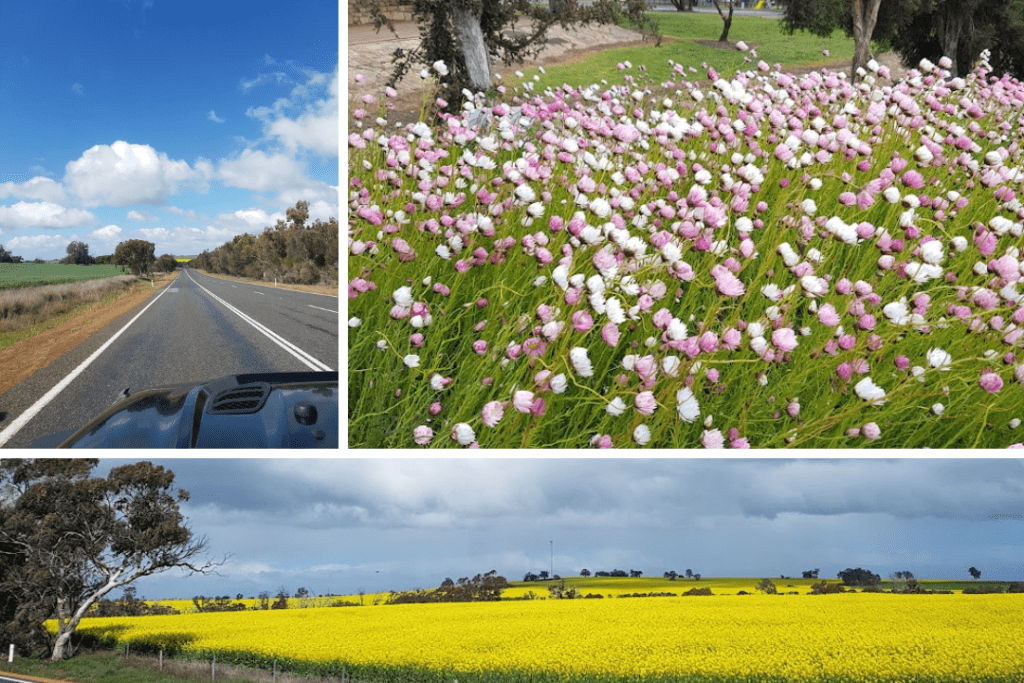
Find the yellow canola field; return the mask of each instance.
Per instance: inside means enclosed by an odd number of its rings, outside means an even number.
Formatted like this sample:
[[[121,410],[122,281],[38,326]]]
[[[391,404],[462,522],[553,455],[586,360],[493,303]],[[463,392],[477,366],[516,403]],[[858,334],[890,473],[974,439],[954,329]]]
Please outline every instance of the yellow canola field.
[[[81,633],[116,636],[119,642],[166,642],[188,638],[187,650],[249,652],[264,658],[453,669],[463,672],[512,669],[551,672],[569,679],[596,674],[637,677],[652,675],[701,675],[726,680],[764,677],[798,682],[875,681],[1024,681],[1024,663],[1020,642],[1024,595],[930,595],[844,594],[824,596],[734,596],[396,605],[372,609],[352,607],[82,620]]]

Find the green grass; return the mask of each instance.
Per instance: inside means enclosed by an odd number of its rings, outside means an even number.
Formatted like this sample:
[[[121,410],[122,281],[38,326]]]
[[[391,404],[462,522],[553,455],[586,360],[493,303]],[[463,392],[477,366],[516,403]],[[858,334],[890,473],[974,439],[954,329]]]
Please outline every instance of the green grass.
[[[61,284],[70,282],[113,277],[123,274],[121,266],[109,265],[94,265],[90,266],[55,264],[33,264],[29,263],[13,264],[0,264],[0,289],[14,288],[47,284]]]
[[[635,67],[643,65],[655,83],[672,80],[669,60],[699,70],[695,75],[687,69],[687,78],[703,80],[708,75],[701,65],[705,62],[723,75],[739,69],[755,69],[759,59],[770,65],[780,63],[786,67],[823,65],[852,59],[854,48],[853,40],[838,32],[824,39],[805,32],[796,32],[791,36],[782,31],[780,19],[752,16],[734,16],[729,38],[733,42],[742,40],[757,52],[757,57],[750,63],[743,62],[745,54],[734,49],[725,49],[703,45],[698,40],[715,41],[721,33],[722,20],[714,13],[671,13],[659,12],[654,14],[659,26],[659,33],[669,38],[656,48],[652,39],[647,46],[605,50],[572,64],[546,67],[543,75],[537,69],[523,70],[525,80],[532,80],[536,74],[540,77],[533,91],[562,85],[585,86],[605,80],[609,83],[619,83],[622,77],[617,65],[627,60]],[[513,76],[505,79],[506,85],[515,85],[519,79]],[[827,58],[823,53],[825,48],[831,53]]]

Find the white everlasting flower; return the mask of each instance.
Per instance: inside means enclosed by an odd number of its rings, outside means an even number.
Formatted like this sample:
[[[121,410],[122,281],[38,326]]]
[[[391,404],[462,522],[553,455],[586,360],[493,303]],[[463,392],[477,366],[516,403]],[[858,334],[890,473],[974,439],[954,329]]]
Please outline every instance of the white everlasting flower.
[[[813,298],[827,293],[828,287],[826,283],[815,275],[805,275],[800,280],[800,285],[803,290],[805,296]]]
[[[348,320],[348,328],[354,328],[358,327],[361,323],[361,319],[357,317],[353,317]]]
[[[433,63],[433,69],[441,76],[448,76],[449,71],[446,65],[442,60],[438,60]]]
[[[466,423],[457,423],[452,427],[451,434],[452,439],[456,440],[460,445],[467,446],[471,444],[476,440],[474,431],[471,426]]]
[[[406,366],[410,368],[414,368],[418,367],[420,363],[420,359],[418,355],[414,354],[409,354],[404,357],[403,361]]]
[[[567,387],[567,378],[562,372],[550,379],[549,385],[554,393],[559,394],[564,393]]]
[[[874,383],[870,377],[865,377],[855,385],[854,390],[857,395],[864,400],[872,404],[880,404],[885,402],[885,391]]]
[[[1022,421],[1018,418],[1014,418],[1010,420],[1009,425],[1010,429],[1015,429],[1019,427]]]
[[[765,327],[762,323],[756,321],[749,324],[747,328],[747,334],[751,337],[758,337],[763,336]]]
[[[380,339],[376,344],[377,348],[380,350],[384,350],[388,348],[388,344],[387,344],[386,340]]]
[[[404,286],[396,290],[393,294],[393,298],[396,304],[404,308],[410,308],[413,304],[413,299],[410,287]]]
[[[916,262],[909,262],[905,269],[906,274],[912,278],[915,282],[923,283],[933,279],[937,279],[943,277],[943,270],[941,266],[927,263],[923,264]],[[935,244],[933,242],[928,244]]]
[[[894,186],[890,186],[884,190],[882,194],[886,201],[892,204],[898,203],[901,197],[898,189]]]
[[[930,150],[925,146],[921,145],[914,153],[914,158],[921,164],[925,165],[931,162],[934,157]]]
[[[900,301],[887,304],[883,307],[883,314],[891,323],[899,325],[905,325],[911,321],[908,309],[906,305],[906,299],[904,296]]]
[[[431,387],[434,391],[442,391],[445,386],[444,377],[437,373],[431,375],[429,380]]]
[[[670,339],[674,341],[682,340],[687,338],[688,332],[686,325],[676,317],[670,322],[666,331]]]
[[[570,360],[576,372],[583,377],[589,377],[593,375],[593,368],[587,354],[587,349],[583,347],[574,347],[570,352]]]
[[[651,438],[650,428],[643,424],[639,424],[633,431],[633,439],[638,445],[643,446],[650,442]]]
[[[669,263],[674,263],[681,258],[681,250],[679,246],[673,242],[668,242],[662,247],[661,252],[662,258]]]
[[[679,358],[675,356],[669,355],[662,359],[662,363],[661,363],[663,371],[670,377],[677,377],[678,375],[681,362]]]
[[[805,199],[801,202],[801,208],[805,215],[811,216],[815,214],[817,210],[817,206],[814,200],[809,198]]]
[[[616,298],[609,298],[606,302],[606,314],[610,321],[618,325],[624,323],[626,318],[621,302]]]
[[[920,382],[924,382],[925,380],[924,374],[926,372],[924,368],[920,366],[911,367],[910,375],[916,379]]]
[[[684,387],[677,392],[677,411],[681,419],[687,423],[691,423],[697,420],[700,415],[700,409],[698,401],[689,387]]]
[[[580,232],[580,239],[581,239],[588,244],[594,245],[603,241],[604,237],[603,233],[595,227],[587,225]]]
[[[606,412],[613,417],[621,416],[626,409],[626,405],[621,397],[615,397],[610,403],[606,405]]]
[[[931,412],[936,415],[942,415],[945,409],[944,405],[941,403],[936,403],[931,406]]]
[[[968,246],[968,241],[964,236],[957,235],[951,239],[951,243],[957,252],[961,252],[965,251]]]
[[[736,220],[735,226],[738,232],[742,234],[747,234],[753,231],[754,227],[752,221],[749,217],[743,216]]]
[[[933,240],[921,246],[920,251],[921,257],[923,261],[929,264],[938,265],[944,260],[945,256],[944,250],[941,242],[937,240]]]
[[[599,197],[598,198],[592,199],[589,206],[590,210],[596,215],[602,218],[605,218],[609,216],[611,212],[611,207],[608,201]]]
[[[594,293],[603,293],[605,290],[605,283],[603,278],[600,275],[596,274],[586,280],[586,285],[589,292]]]
[[[445,260],[450,260],[451,254],[449,247],[446,245],[442,244],[435,247],[435,253],[440,257]]]
[[[518,186],[515,191],[515,195],[524,202],[531,203],[535,201],[536,197],[535,191],[528,185],[524,183],[524,184]]]
[[[568,268],[563,264],[556,267],[552,272],[551,280],[564,291],[569,288],[568,273]]]
[[[930,348],[926,355],[930,366],[941,371],[947,371],[951,368],[952,359],[951,355],[947,352],[939,348]]]

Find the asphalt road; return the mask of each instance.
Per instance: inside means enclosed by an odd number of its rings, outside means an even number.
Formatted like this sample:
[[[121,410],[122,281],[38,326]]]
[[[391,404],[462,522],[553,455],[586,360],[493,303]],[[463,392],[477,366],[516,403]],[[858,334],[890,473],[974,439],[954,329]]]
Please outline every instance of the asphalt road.
[[[24,448],[41,436],[73,428],[80,428],[117,401],[126,387],[135,392],[164,385],[206,381],[238,373],[336,370],[338,366],[339,300],[335,297],[217,279],[185,267],[178,277],[157,294],[0,397],[0,434],[111,339],[110,345],[2,445],[6,448]]]

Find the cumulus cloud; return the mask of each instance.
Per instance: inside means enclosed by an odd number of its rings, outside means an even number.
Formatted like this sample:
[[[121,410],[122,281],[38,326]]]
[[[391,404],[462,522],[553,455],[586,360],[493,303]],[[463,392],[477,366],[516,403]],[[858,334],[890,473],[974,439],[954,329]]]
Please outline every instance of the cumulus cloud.
[[[135,231],[140,234],[148,241],[163,241],[171,236],[171,232],[165,228],[161,227],[156,228],[142,228]]]
[[[305,177],[303,166],[291,156],[282,153],[270,154],[256,150],[246,149],[237,158],[220,161],[217,174],[226,186],[258,191],[279,191],[289,188],[307,185],[310,181]]]
[[[5,246],[9,250],[22,251],[26,251],[35,253],[49,251],[53,249],[63,249],[74,239],[60,235],[43,235],[18,236],[7,241]]]
[[[124,231],[118,226],[112,224],[93,231],[89,233],[89,237],[94,240],[105,243],[112,243],[121,241],[121,235]]]
[[[176,206],[167,206],[166,210],[176,215],[181,216],[187,221],[193,221],[208,220],[207,216],[203,214],[200,214],[193,210],[186,211]]]
[[[210,110],[207,117],[210,120],[216,123],[224,123],[226,119],[221,118],[216,115],[215,110]]]
[[[28,199],[59,203],[67,201],[67,195],[62,185],[49,178],[38,176],[20,184],[11,182],[0,183],[0,197],[11,196]]]
[[[97,145],[89,149],[77,160],[67,163],[64,181],[67,188],[82,199],[87,206],[107,205],[124,206],[135,204],[164,205],[169,197],[184,189],[204,193],[208,190],[208,182],[202,173],[192,168],[184,161],[174,161],[147,145],[132,144],[124,141],[117,141],[111,145]]]
[[[91,225],[95,223],[96,219],[94,215],[88,211],[80,209],[70,209],[52,202],[28,202],[22,201],[10,206],[0,205],[0,228],[16,229],[29,228],[48,228],[63,229]]]
[[[143,210],[141,211],[132,210],[128,212],[127,217],[130,220],[152,222],[158,221],[160,219],[148,211]]]
[[[273,107],[249,108],[247,115],[261,120],[264,124],[264,134],[275,138],[290,150],[307,149],[324,156],[337,156],[339,149],[339,77],[337,69],[332,75],[306,70],[307,82],[295,86],[289,98],[277,100]],[[324,97],[305,102],[326,86],[326,92]],[[301,112],[293,118],[285,114],[286,110],[301,108]]]

